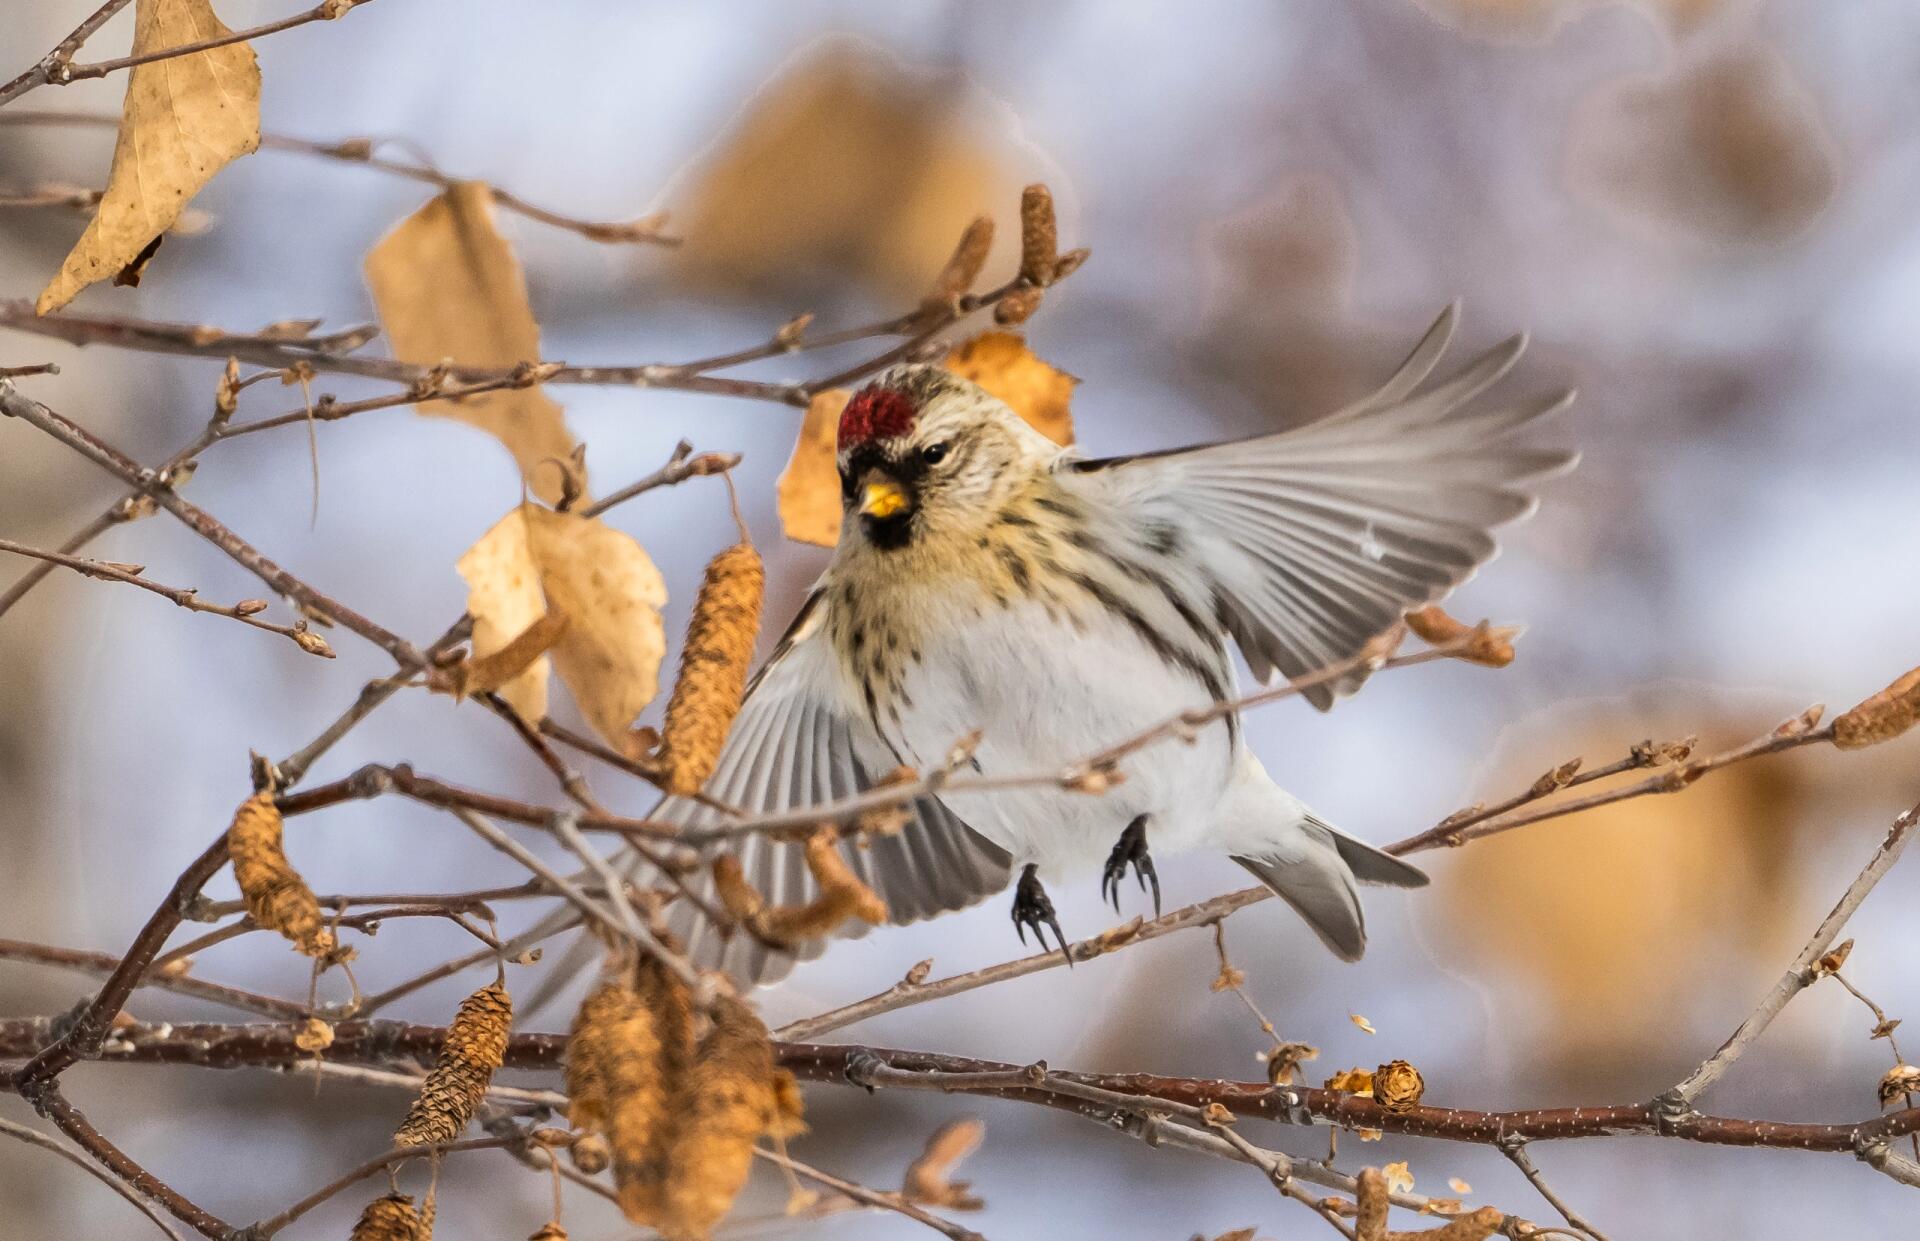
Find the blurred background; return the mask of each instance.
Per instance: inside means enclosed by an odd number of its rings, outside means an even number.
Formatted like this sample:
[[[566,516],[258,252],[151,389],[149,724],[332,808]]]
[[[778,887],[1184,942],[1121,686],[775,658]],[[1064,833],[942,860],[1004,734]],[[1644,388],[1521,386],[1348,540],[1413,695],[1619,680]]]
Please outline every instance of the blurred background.
[[[1920,288],[1920,11],[1897,1],[1301,0],[1269,4],[629,4],[390,1],[260,42],[264,129],[314,139],[375,136],[578,217],[670,211],[682,250],[602,246],[506,214],[552,359],[667,362],[753,344],[800,310],[840,326],[912,306],[974,214],[1002,223],[991,283],[1012,272],[1018,187],[1045,179],[1063,205],[1062,241],[1094,252],[1028,327],[1035,351],[1076,375],[1079,440],[1096,455],[1255,433],[1309,419],[1378,384],[1448,299],[1465,298],[1464,348],[1532,331],[1515,390],[1577,383],[1581,399],[1548,435],[1586,455],[1451,610],[1529,626],[1518,663],[1501,673],[1451,663],[1386,674],[1324,718],[1295,700],[1257,713],[1248,737],[1286,787],[1364,838],[1396,840],[1577,754],[1602,764],[1648,736],[1733,745],[1819,700],[1844,708],[1915,663],[1920,509],[1912,500]],[[1859,754],[1807,749],[1650,799],[1428,857],[1431,890],[1373,893],[1368,959],[1338,965],[1287,910],[1265,904],[1230,921],[1228,944],[1280,1035],[1319,1046],[1309,1079],[1405,1056],[1425,1071],[1428,1102],[1485,1108],[1643,1100],[1677,1080],[1742,1018],[1920,787],[1912,740]],[[245,753],[298,748],[389,663],[348,636],[332,664],[134,591],[57,574],[0,621],[0,935],[117,952],[246,791]],[[219,447],[202,462],[191,496],[302,576],[420,642],[464,607],[454,559],[519,498],[513,461],[484,434],[398,409],[319,428],[320,516],[311,526],[308,442],[296,428]],[[978,1113],[987,1142],[962,1171],[989,1205],[969,1222],[994,1238],[1331,1235],[1248,1168],[1161,1150],[1026,1106],[812,1087],[800,1159],[889,1186],[940,1119]],[[209,227],[170,239],[139,289],[93,288],[74,309],[246,328],[314,315],[336,328],[373,318],[360,257],[430,191],[349,166],[265,151],[228,168],[196,202]],[[1211,992],[1213,945],[1192,932],[1097,962],[901,1012],[840,1037],[1083,1069],[1258,1078],[1266,1040],[1235,996]],[[383,1146],[402,1103],[390,1093],[255,1074],[81,1068],[70,1091],[104,1129],[186,1193],[239,1220],[272,1212]],[[1554,1186],[1613,1238],[1907,1236],[1913,1193],[1846,1158],[1619,1139],[1535,1148]],[[557,389],[603,491],[657,467],[677,439],[743,452],[742,501],[772,574],[765,650],[827,555],[781,539],[772,499],[798,423],[794,410],[691,394]],[[1708,1101],[1716,1113],[1830,1121],[1869,1116],[1889,1054],[1865,1008],[1830,984],[1804,995]],[[31,392],[153,462],[194,436],[208,414],[219,363],[69,347],[7,332],[0,363],[60,362]],[[317,890],[475,886],[518,878],[450,819],[391,799],[299,820],[289,849]],[[384,760],[530,798],[550,795],[546,774],[483,712],[409,693],[366,722],[313,778]],[[965,914],[847,944],[763,998],[772,1022],[868,995],[930,955],[943,975],[1016,955],[1002,898]],[[106,477],[23,426],[0,427],[0,534],[52,547],[117,494]],[[42,1152],[0,1142],[0,1213],[8,1238],[131,1236],[147,1228],[120,1200]],[[732,538],[722,487],[694,482],[615,511],[665,572],[677,635],[706,558]],[[1498,1152],[1417,1139],[1347,1140],[1343,1164],[1408,1160],[1418,1190],[1553,1217]],[[547,1180],[486,1154],[451,1162],[440,1185],[443,1236],[521,1237],[544,1219]],[[1849,978],[1896,1016],[1920,1010],[1913,872],[1904,870],[1855,917]],[[260,593],[252,578],[162,518],[120,528],[92,550],[224,602]],[[103,183],[112,133],[0,126],[0,186]],[[0,295],[32,297],[85,224],[77,212],[0,213]],[[361,949],[368,991],[466,947],[454,928],[396,922]],[[280,943],[254,936],[202,956],[200,974],[291,995],[306,973]],[[89,0],[12,6],[0,72],[30,65],[96,6]],[[84,978],[0,962],[0,1012],[57,1013],[87,993]],[[1245,883],[1223,859],[1162,863],[1169,908]],[[22,108],[116,111],[125,77],[38,92]],[[1070,935],[1110,925],[1092,877],[1054,894]],[[575,1237],[631,1236],[605,1204],[582,1195],[568,1207]],[[912,1234],[900,1217],[858,1215],[804,1228],[854,1238]],[[421,993],[398,1014],[440,1023],[479,974]],[[287,1235],[343,1236],[360,1202],[348,1193]],[[228,1018],[182,998],[142,992],[144,1019]],[[1250,1137],[1299,1155],[1323,1154],[1325,1133],[1264,1127]],[[826,373],[871,349],[750,370],[771,379]],[[296,406],[298,392],[266,384],[245,394],[242,416]],[[648,791],[603,769],[600,795],[637,814]],[[739,1214],[778,1217],[786,1190],[767,1176]],[[228,0],[221,15],[237,28],[293,10]],[[120,55],[131,25],[123,13],[85,57]],[[383,389],[326,379],[343,398]]]

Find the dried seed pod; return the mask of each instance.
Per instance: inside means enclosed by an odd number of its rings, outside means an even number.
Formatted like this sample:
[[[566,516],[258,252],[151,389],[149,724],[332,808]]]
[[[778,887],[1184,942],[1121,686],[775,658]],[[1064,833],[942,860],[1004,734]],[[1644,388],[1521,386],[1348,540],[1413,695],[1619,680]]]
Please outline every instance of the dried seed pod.
[[[949,259],[936,279],[934,289],[929,299],[934,304],[942,304],[971,290],[988,258],[995,230],[991,217],[976,217],[967,227]]]
[[[1057,257],[1057,229],[1053,199],[1045,184],[1032,184],[1023,189],[1021,205],[1022,250],[1019,274],[1022,280],[1032,286],[1043,287],[1054,280]]]
[[[764,589],[764,567],[755,547],[744,541],[721,552],[710,561],[689,624],[678,677],[666,710],[660,766],[663,788],[682,797],[696,793],[711,774],[743,698],[757,634]]]
[[[431,1232],[423,1232],[423,1221],[410,1196],[393,1193],[376,1199],[367,1205],[351,1233],[351,1241],[425,1241]]]
[[[1424,1090],[1424,1082],[1417,1068],[1404,1060],[1396,1060],[1376,1068],[1372,1078],[1373,1097],[1389,1111],[1402,1111],[1418,1105]]]
[[[560,641],[568,627],[568,617],[556,608],[550,608],[503,646],[485,656],[458,663],[448,670],[451,691],[459,697],[496,691],[506,685]]]
[[[1834,745],[1846,749],[1862,748],[1890,740],[1911,729],[1920,718],[1920,667],[1902,676],[1886,688],[1838,716],[1833,723]]]
[[[228,846],[235,877],[245,899],[249,915],[260,925],[278,931],[308,957],[322,957],[334,949],[335,941],[311,889],[289,863],[284,852],[282,818],[271,789],[265,789],[241,804],[228,831]]]
[[[464,1130],[484,1096],[493,1074],[503,1063],[511,1025],[512,1001],[504,986],[496,982],[473,993],[463,1001],[449,1029],[439,1060],[428,1076],[394,1139],[396,1147],[451,1142]]]
[[[1433,1229],[1389,1232],[1381,1234],[1387,1241],[1483,1241],[1499,1232],[1505,1221],[1505,1216],[1498,1208],[1489,1206],[1455,1218]]]
[[[712,1027],[701,1043],[679,1093],[679,1123],[673,1136],[663,1197],[664,1215],[658,1228],[674,1241],[705,1238],[728,1211],[747,1178],[755,1142],[778,1121],[773,1053],[765,1026],[743,1001],[724,996],[711,1008]]]
[[[1884,1075],[1877,1086],[1877,1096],[1883,1109],[1891,1105],[1895,1100],[1912,1093],[1920,1092],[1920,1067],[1902,1063],[1895,1066]]]

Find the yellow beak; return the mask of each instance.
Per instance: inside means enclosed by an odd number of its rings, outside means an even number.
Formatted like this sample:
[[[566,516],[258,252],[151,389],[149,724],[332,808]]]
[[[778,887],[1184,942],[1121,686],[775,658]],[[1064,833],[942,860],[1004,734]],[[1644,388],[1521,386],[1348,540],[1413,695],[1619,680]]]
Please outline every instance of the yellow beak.
[[[888,480],[877,480],[866,483],[858,511],[863,515],[879,519],[885,519],[909,507],[909,501],[904,491],[898,484]]]

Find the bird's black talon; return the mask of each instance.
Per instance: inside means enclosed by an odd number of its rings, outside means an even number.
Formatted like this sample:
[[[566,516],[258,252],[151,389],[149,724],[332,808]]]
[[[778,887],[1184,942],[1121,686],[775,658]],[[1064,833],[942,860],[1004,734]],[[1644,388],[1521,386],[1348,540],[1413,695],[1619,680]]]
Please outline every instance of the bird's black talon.
[[[1156,872],[1148,850],[1146,835],[1147,815],[1140,815],[1134,819],[1122,833],[1104,866],[1101,891],[1116,913],[1120,912],[1118,893],[1121,881],[1130,865],[1142,891],[1146,891],[1151,884],[1156,918],[1161,912],[1161,891]]]
[[[1031,927],[1041,948],[1049,947],[1044,930],[1050,928],[1058,942],[1060,950],[1069,967],[1073,966],[1073,960],[1053,906],[1038,877],[1036,864],[1028,864],[1023,870],[1017,885],[1012,911],[1012,918],[1023,945],[1025,929]]]

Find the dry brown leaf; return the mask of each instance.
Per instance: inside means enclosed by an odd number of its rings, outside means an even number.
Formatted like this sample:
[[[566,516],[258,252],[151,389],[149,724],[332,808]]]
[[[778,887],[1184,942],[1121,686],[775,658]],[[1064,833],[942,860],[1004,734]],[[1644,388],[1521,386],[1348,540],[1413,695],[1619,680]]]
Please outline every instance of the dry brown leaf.
[[[1052,171],[1034,152],[1022,146],[1004,111],[958,75],[902,64],[866,42],[825,40],[799,55],[752,100],[692,173],[687,188],[673,192],[687,235],[701,240],[673,256],[691,278],[732,288],[766,287],[771,280],[795,285],[816,273],[831,272],[838,283],[857,275],[886,297],[921,297],[967,225],[988,204],[1011,201],[1022,185]],[[995,261],[1011,270],[1015,239],[1005,238],[992,250]]]
[[[595,518],[554,512],[531,505],[521,506],[529,529],[529,543],[549,605],[569,615],[569,627],[551,653],[556,669],[593,727],[609,744],[620,746],[638,712],[655,697],[666,638],[659,610],[668,599],[664,581],[646,552],[634,539]]]
[[[778,506],[784,534],[791,540],[830,547],[837,543],[842,513],[842,500],[836,462],[838,422],[852,392],[846,389],[829,389],[814,396],[807,409],[794,451],[778,482]]]
[[[486,664],[504,652],[549,611],[568,618],[548,653],[502,684],[498,692],[527,720],[545,717],[547,664],[549,657],[597,733],[618,748],[626,743],[633,718],[656,694],[665,633],[659,610],[666,600],[664,581],[646,553],[631,537],[596,519],[523,504],[508,514],[463,555],[457,566],[469,585],[469,610],[475,618],[474,648],[476,663]]]
[[[984,1137],[984,1125],[977,1118],[963,1117],[947,1123],[930,1136],[922,1152],[910,1165],[903,1180],[901,1192],[911,1202],[953,1210],[979,1210],[985,1208],[984,1200],[970,1192],[971,1182],[950,1179],[952,1170],[978,1148]]]
[[[456,567],[469,586],[467,609],[474,618],[472,645],[474,662],[485,662],[502,652],[513,640],[539,622],[546,612],[545,596],[521,510],[516,507],[476,542],[458,561]],[[533,659],[520,673],[494,687],[524,720],[539,721],[547,715],[550,660],[543,654]]]
[[[1803,233],[1830,205],[1840,184],[1840,158],[1820,101],[1786,58],[1770,47],[1757,44],[1681,60],[1673,71],[1652,77],[1632,76],[1597,88],[1573,110],[1567,146],[1567,184],[1632,228],[1701,245],[1778,243]]]
[[[1371,1098],[1373,1091],[1373,1074],[1365,1069],[1356,1067],[1338,1072],[1324,1081],[1325,1088]]]
[[[395,358],[431,368],[448,359],[463,365],[503,368],[540,361],[539,329],[530,308],[523,272],[510,247],[495,228],[492,192],[484,183],[461,181],[403,221],[370,251],[363,266]],[[547,503],[557,503],[563,492],[564,467],[554,463],[570,461],[575,447],[560,406],[535,385],[416,405],[422,415],[453,418],[496,436],[513,454],[531,491]]]
[[[45,314],[66,305],[84,287],[126,271],[178,218],[190,199],[229,162],[258,148],[260,75],[253,51],[247,43],[237,43],[132,67],[106,189],[92,220],[36,303],[36,313]],[[139,0],[131,52],[135,55],[204,41],[231,33],[217,18],[207,0]]]
[[[990,330],[958,346],[942,363],[947,370],[979,384],[1053,441],[1064,446],[1074,442],[1070,403],[1076,378],[1049,365],[1031,352],[1019,334]]]

